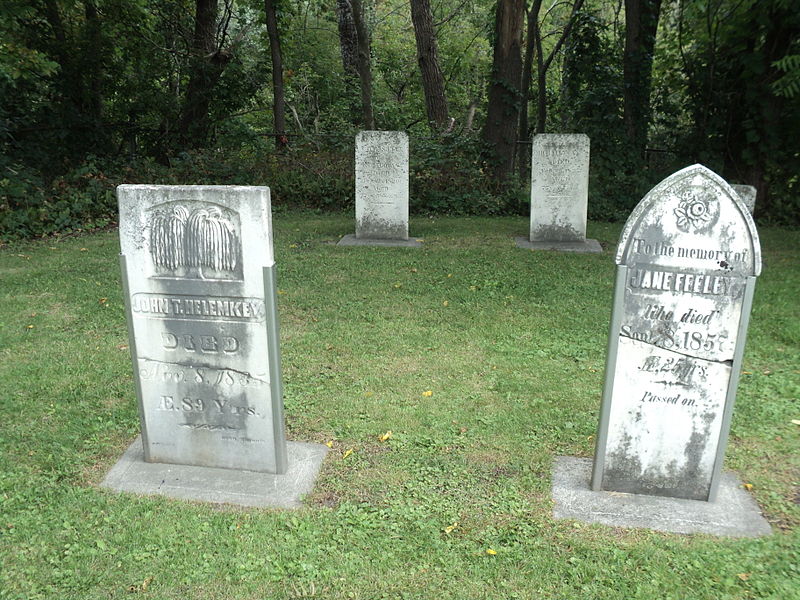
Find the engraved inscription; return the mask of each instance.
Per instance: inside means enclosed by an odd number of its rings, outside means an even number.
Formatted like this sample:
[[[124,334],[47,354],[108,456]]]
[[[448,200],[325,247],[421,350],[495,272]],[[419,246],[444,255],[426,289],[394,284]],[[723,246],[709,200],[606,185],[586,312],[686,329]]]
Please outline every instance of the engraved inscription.
[[[256,298],[218,297],[212,296],[182,296],[151,293],[139,293],[133,295],[131,299],[131,309],[135,315],[153,318],[199,320],[232,321],[249,321],[260,322],[264,320],[266,312],[264,301]]]
[[[203,335],[185,334],[178,335],[168,332],[161,332],[162,345],[165,350],[175,350],[179,348],[188,352],[197,352],[205,354],[216,354],[221,352],[225,354],[232,354],[237,353],[240,347],[238,339],[232,336]]]
[[[207,413],[211,415],[221,415],[250,416],[264,419],[265,415],[257,411],[255,407],[237,405],[223,398],[215,398],[208,400],[201,398],[184,397],[176,399],[176,397],[168,395],[162,395],[156,408],[157,411],[188,413]]]
[[[141,379],[158,383],[190,383],[214,386],[223,386],[258,387],[269,384],[266,374],[254,374],[228,367],[218,367],[195,364],[174,363],[141,358],[139,372]]]

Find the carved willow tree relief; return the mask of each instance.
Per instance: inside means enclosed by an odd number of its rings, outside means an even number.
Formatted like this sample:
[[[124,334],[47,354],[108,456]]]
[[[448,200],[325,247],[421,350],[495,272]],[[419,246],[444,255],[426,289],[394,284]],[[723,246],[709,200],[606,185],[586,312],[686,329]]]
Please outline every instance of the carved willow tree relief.
[[[148,221],[150,254],[156,271],[156,277],[172,277],[184,279],[207,279],[242,280],[242,257],[238,214],[221,206],[210,203],[185,201],[161,204],[153,208]]]

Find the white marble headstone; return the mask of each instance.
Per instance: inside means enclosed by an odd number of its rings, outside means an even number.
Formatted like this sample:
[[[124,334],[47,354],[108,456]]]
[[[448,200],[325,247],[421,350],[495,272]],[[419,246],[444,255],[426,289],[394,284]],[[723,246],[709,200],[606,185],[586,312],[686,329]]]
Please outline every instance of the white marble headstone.
[[[274,288],[272,237],[269,187],[123,185],[118,188],[120,235],[125,296],[146,461],[280,473],[286,471],[286,445],[283,424]]]
[[[737,385],[755,279],[761,268],[759,239],[749,211],[727,183],[705,167],[696,164],[674,174],[653,188],[633,211],[624,228],[616,255],[617,279],[606,372],[606,380],[593,479],[594,489],[705,500],[712,494],[712,484],[720,470]]]
[[[408,240],[409,200],[409,147],[407,133],[398,131],[360,131],[356,138],[355,161],[356,187],[356,237],[360,239],[393,240]]]
[[[584,134],[538,134],[533,137],[532,148],[530,242],[582,242],[586,240],[587,209],[590,144],[589,137]]]
[[[754,212],[757,195],[757,189],[753,186],[741,184],[732,184],[731,186],[739,196],[747,207],[751,214]]]

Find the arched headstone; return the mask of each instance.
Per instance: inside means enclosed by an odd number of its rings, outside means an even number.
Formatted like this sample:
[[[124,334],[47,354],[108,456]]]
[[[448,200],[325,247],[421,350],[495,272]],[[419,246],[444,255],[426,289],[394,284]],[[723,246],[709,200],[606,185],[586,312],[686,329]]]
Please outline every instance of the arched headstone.
[[[635,208],[624,228],[616,254],[617,270],[602,407],[592,479],[592,489],[713,501],[718,486],[740,370],[755,281],[761,270],[760,244],[753,220],[741,199],[723,179],[699,164],[675,173],[653,188]]]

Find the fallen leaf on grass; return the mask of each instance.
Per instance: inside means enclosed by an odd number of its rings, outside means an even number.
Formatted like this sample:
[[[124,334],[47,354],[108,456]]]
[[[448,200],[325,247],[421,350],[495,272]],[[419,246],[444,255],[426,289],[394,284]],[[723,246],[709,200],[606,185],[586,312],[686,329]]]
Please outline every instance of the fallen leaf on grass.
[[[743,486],[744,489],[748,491],[751,491],[753,488],[753,484],[748,483],[744,483]]]
[[[491,555],[493,556],[497,554],[497,553],[498,552],[491,548],[489,548],[485,550],[486,554]]]
[[[796,425],[800,425],[800,419],[792,419],[791,422],[792,423]]]
[[[740,580],[745,581],[746,581],[750,578],[751,574],[749,573],[740,573],[736,575]]]
[[[392,431],[388,429],[383,435],[379,436],[379,441],[381,442],[385,442],[391,438],[392,436]]]
[[[98,301],[100,305],[107,305],[108,302],[108,298],[103,297],[102,299],[101,297]]]
[[[458,522],[455,522],[450,525],[446,527],[445,527],[443,531],[447,534],[451,533],[451,532],[457,528],[459,524]]]
[[[449,301],[445,301],[442,303],[445,307],[449,306]]]
[[[327,441],[325,445],[329,448],[333,448],[334,441]]]
[[[351,449],[349,449],[343,454],[342,459],[346,459],[347,458],[352,454],[353,454],[354,451],[351,447]]]
[[[428,391],[424,391],[422,394],[423,397],[431,397],[433,393],[431,390],[426,390]]]
[[[145,578],[141,584],[137,584],[128,586],[128,591],[131,593],[135,593],[146,592],[149,585],[153,580],[155,578],[152,576]]]

